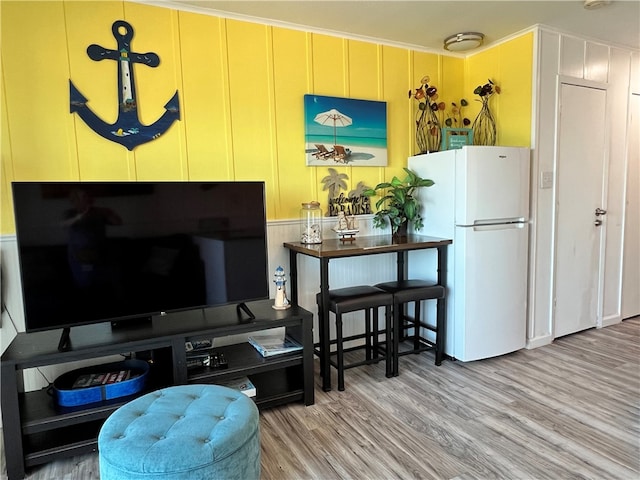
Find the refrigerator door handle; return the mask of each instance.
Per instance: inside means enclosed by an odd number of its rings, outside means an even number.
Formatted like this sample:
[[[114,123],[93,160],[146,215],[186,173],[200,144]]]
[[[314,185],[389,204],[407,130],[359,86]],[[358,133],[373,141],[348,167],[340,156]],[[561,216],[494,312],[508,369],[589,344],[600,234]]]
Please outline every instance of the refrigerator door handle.
[[[495,230],[518,229],[522,229],[526,224],[523,222],[513,222],[509,223],[491,224],[487,224],[473,225],[472,227],[473,231],[491,231]]]
[[[462,227],[470,227],[490,225],[497,225],[514,224],[523,223],[526,221],[524,217],[514,217],[510,218],[502,218],[490,219],[474,220],[473,224],[466,225],[458,224],[455,226]]]

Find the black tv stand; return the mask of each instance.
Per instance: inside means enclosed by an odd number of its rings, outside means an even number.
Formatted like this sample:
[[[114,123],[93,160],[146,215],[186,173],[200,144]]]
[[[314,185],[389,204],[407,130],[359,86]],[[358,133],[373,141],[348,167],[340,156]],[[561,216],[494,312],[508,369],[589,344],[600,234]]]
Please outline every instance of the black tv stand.
[[[130,318],[122,320],[115,320],[110,322],[112,329],[119,329],[136,328],[143,324],[149,324],[152,320],[152,316],[143,316]],[[160,315],[164,315],[167,313],[163,313]]]
[[[97,450],[97,436],[104,420],[120,406],[138,396],[124,397],[72,408],[58,406],[46,387],[40,390],[24,392],[22,370],[41,366],[62,364],[123,354],[127,356],[139,352],[147,352],[151,365],[147,384],[141,394],[172,385],[203,383],[222,383],[233,378],[247,376],[256,387],[258,393],[254,399],[258,407],[262,409],[293,402],[314,403],[312,313],[296,306],[284,311],[272,309],[273,300],[248,302],[247,308],[255,318],[246,320],[245,310],[234,304],[156,315],[147,323],[136,323],[130,328],[112,329],[109,323],[73,326],[73,345],[70,341],[66,350],[58,350],[58,330],[19,333],[2,355],[0,378],[0,387],[6,467],[9,480],[23,479],[26,469],[48,462]],[[247,342],[219,346],[215,344],[214,352],[225,356],[228,366],[224,370],[211,367],[187,368],[187,354],[184,343],[252,333],[282,327],[285,333],[303,345],[303,350],[267,358],[263,357]],[[64,339],[69,339],[68,331],[63,332]]]
[[[58,345],[58,351],[62,352],[69,351],[71,348],[70,329],[70,327],[65,327],[62,332],[61,335]]]

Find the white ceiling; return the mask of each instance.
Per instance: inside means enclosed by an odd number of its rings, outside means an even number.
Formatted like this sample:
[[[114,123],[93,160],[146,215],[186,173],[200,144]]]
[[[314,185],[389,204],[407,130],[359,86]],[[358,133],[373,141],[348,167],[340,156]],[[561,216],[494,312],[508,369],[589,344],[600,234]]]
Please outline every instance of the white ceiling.
[[[536,25],[542,25],[564,32],[615,45],[640,49],[640,0],[615,0],[600,8],[588,10],[584,8],[584,0],[526,1],[468,1],[460,0],[438,1],[391,1],[387,0],[333,1],[318,0],[258,1],[233,0],[227,1],[204,0],[138,0],[142,2],[244,20],[273,24],[285,27],[330,33],[433,51],[441,52],[444,38],[455,33],[469,31],[485,33],[485,45],[489,45]]]

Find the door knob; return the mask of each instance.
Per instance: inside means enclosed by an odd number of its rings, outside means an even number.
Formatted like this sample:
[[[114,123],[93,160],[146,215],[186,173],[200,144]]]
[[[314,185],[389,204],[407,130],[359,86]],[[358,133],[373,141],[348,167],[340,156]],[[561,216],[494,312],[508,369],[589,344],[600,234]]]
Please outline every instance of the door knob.
[[[596,208],[595,213],[596,216],[606,215],[607,211],[600,208]]]
[[[596,219],[594,223],[595,226],[597,227],[601,226],[603,222],[601,221],[603,220],[597,219]]]

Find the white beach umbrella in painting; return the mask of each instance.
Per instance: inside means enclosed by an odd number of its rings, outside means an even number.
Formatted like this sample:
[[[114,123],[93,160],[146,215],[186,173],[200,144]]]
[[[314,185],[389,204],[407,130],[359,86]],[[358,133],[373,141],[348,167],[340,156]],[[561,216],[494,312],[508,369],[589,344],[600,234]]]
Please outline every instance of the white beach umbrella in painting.
[[[336,128],[348,126],[352,124],[352,119],[335,109],[331,109],[328,111],[320,113],[315,116],[314,121],[322,125],[333,125],[334,129],[334,145],[337,144],[337,135]]]

